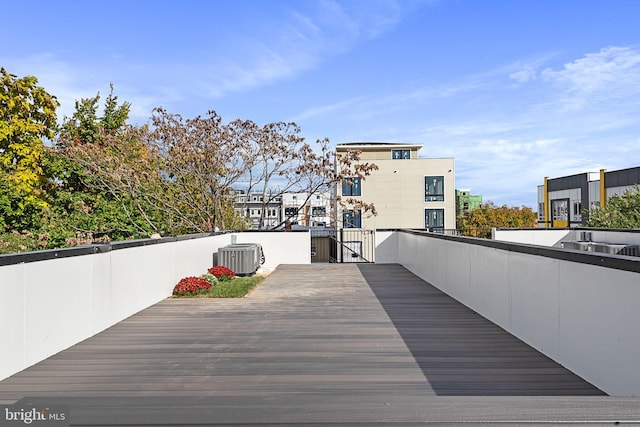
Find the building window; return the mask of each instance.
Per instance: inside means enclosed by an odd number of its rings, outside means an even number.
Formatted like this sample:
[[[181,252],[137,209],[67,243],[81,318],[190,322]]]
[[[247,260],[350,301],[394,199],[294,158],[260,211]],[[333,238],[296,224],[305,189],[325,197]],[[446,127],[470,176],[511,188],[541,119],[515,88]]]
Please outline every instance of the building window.
[[[438,231],[439,230],[444,230],[444,209],[425,209],[425,227],[426,229]]]
[[[361,179],[356,177],[346,177],[342,184],[342,196],[361,196]]]
[[[292,200],[297,200],[297,195],[293,195],[292,198]]]
[[[544,203],[539,203],[538,212],[538,219],[541,221],[545,220],[544,219]]]
[[[326,216],[326,207],[312,207],[312,216]]]
[[[292,217],[297,216],[298,212],[298,209],[295,207],[286,207],[285,210],[285,216],[288,217]]]
[[[343,212],[343,228],[361,228],[361,210],[350,210]]]
[[[582,209],[581,206],[581,201],[574,201],[573,206],[573,215],[576,216],[580,216],[581,214]]]
[[[425,201],[444,201],[444,176],[425,176]]]
[[[396,149],[392,150],[392,159],[396,160],[397,159],[410,159],[410,150],[408,149]]]

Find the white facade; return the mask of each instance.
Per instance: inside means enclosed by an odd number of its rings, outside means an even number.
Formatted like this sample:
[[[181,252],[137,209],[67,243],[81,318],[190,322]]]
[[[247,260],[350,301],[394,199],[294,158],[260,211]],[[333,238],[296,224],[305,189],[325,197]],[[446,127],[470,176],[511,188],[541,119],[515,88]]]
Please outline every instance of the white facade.
[[[282,223],[282,197],[279,195],[272,195],[268,193],[258,192],[252,192],[247,194],[243,189],[236,191],[236,203],[234,208],[237,214],[248,219],[251,229],[271,229]],[[262,226],[260,225],[262,220]]]
[[[314,227],[321,226],[329,226],[333,225],[333,206],[331,196],[329,192],[321,192],[310,195],[304,192],[298,193],[284,193],[282,197],[282,217],[289,220],[290,223],[295,224]]]

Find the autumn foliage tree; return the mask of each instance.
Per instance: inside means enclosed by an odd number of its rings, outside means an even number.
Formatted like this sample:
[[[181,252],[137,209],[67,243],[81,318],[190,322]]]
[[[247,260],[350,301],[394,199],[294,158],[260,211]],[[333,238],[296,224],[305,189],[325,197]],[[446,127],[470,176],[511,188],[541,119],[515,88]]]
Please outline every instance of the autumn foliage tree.
[[[59,105],[56,98],[37,85],[37,77],[29,76],[19,78],[0,67],[0,208],[2,212],[0,219],[0,232],[10,229],[16,230],[31,229],[38,226],[41,210],[47,208],[47,201],[41,187],[45,178],[43,167],[45,152],[44,140],[54,137],[56,126],[56,109]]]
[[[264,205],[286,192],[306,193],[308,198],[319,192],[327,192],[347,177],[365,177],[378,167],[373,164],[359,161],[359,153],[354,152],[342,158],[336,156],[327,139],[319,140],[313,145],[306,142],[298,125],[291,122],[277,122],[260,125],[250,120],[238,119],[225,123],[215,111],[188,119],[160,108],[153,110],[150,123],[135,127],[127,123],[131,104],[119,101],[112,88],[101,107],[101,94],[76,101],[74,113],[57,126],[55,117],[56,99],[37,86],[35,77],[20,79],[2,70],[2,85],[0,89],[0,233],[0,252],[42,249],[102,241],[147,237],[155,233],[173,235],[217,230],[247,228],[249,223],[238,208],[236,194],[239,189],[262,193]],[[3,240],[2,231],[20,234],[19,244],[11,246]],[[360,201],[350,201],[359,204],[363,211],[375,213],[375,207]],[[52,143],[44,145],[42,139],[49,139]]]
[[[507,205],[497,206],[492,202],[488,202],[480,205],[477,209],[472,210],[468,215],[457,217],[457,226],[463,235],[474,237],[491,238],[491,228],[535,228],[537,225],[537,214],[530,208],[525,206],[519,207],[508,207]]]
[[[297,192],[306,193],[308,198],[319,192],[328,191],[334,183],[342,181],[345,173],[366,176],[377,166],[367,163],[358,163],[359,156],[355,152],[351,158],[336,159],[327,139],[316,141],[315,147],[305,141],[297,124],[290,122],[269,123],[261,126],[250,120],[237,119],[225,124],[215,111],[210,111],[206,117],[198,116],[192,119],[184,119],[163,109],[155,109],[152,121],[153,130],[149,134],[149,144],[155,145],[164,158],[162,170],[166,177],[166,189],[155,198],[158,208],[171,217],[174,224],[180,224],[182,232],[210,231],[214,229],[234,229],[248,227],[248,220],[234,210],[237,189],[262,192],[263,214],[259,222],[259,228],[263,228],[265,207],[272,201],[286,192]]]

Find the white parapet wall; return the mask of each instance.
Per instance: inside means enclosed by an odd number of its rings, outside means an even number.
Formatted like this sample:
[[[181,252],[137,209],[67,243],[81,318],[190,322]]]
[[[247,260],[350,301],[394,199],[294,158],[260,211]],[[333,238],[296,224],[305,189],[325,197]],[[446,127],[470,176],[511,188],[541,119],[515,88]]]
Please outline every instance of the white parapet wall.
[[[281,264],[307,264],[311,263],[311,237],[310,232],[305,231],[283,232],[248,232],[236,233],[234,239],[236,243],[256,243],[261,244],[264,254],[265,261],[262,267],[267,270],[272,270]],[[283,235],[286,235],[286,239],[283,239]]]
[[[311,262],[309,232],[238,232],[117,243],[26,254],[0,256],[0,335],[3,341],[0,356],[0,380],[8,377],[77,343],[170,296],[175,285],[182,277],[203,275],[213,262],[213,254],[233,241],[262,244],[265,255],[265,268],[272,270],[282,263],[306,264]]]
[[[582,241],[599,242],[613,244],[640,245],[640,229],[604,229],[580,227],[568,229],[546,229],[542,228],[522,229],[492,229],[492,239],[500,241],[537,245],[552,247],[562,247],[562,241]]]
[[[640,396],[640,341],[637,336],[640,323],[640,259],[500,242],[486,240],[437,235],[412,231],[379,231],[376,236],[379,247],[375,256],[378,262],[399,263],[429,283],[440,289],[612,396]]]
[[[578,240],[576,231],[569,229],[553,229],[534,228],[530,229],[492,229],[492,239],[500,241],[506,241],[516,243],[530,244],[551,247],[560,247],[562,241],[571,240]]]

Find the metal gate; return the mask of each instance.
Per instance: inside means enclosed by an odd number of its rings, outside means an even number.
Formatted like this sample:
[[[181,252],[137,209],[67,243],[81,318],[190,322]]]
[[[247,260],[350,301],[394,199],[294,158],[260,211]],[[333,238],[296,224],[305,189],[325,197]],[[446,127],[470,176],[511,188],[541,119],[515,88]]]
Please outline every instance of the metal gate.
[[[362,229],[342,229],[338,230],[331,228],[317,230],[311,230],[311,254],[312,262],[353,263],[373,263],[375,260],[375,234],[374,230]]]
[[[360,229],[340,229],[330,239],[330,262],[347,263],[373,263],[375,260],[374,252],[375,246],[375,234],[374,230]]]

